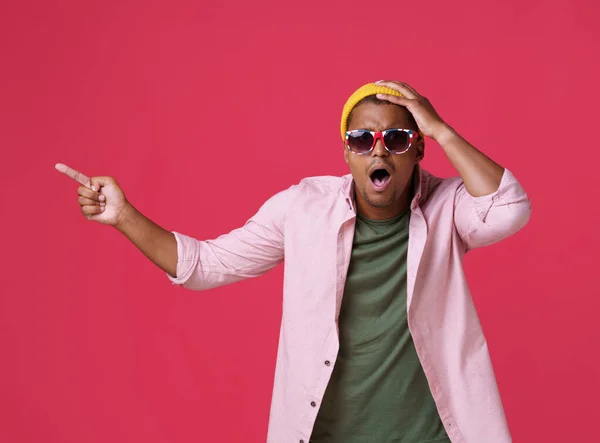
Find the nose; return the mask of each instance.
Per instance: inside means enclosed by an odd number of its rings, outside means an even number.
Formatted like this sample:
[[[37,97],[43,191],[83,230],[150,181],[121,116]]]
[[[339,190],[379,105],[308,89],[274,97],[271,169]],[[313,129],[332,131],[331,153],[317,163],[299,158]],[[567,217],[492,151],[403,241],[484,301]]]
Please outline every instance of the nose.
[[[390,155],[389,151],[385,148],[382,137],[376,140],[375,145],[372,152],[373,156],[380,157],[386,157]]]

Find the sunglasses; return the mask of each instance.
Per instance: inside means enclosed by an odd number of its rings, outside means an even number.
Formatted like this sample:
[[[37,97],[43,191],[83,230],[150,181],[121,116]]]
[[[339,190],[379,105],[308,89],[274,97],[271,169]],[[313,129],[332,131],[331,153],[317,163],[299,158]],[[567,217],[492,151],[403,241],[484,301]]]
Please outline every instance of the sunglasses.
[[[383,145],[387,151],[393,154],[402,154],[408,151],[411,146],[419,137],[419,132],[407,129],[398,129],[394,128],[379,132],[364,130],[353,130],[345,132],[345,143],[349,150],[356,154],[361,155],[370,153],[374,148],[377,140],[381,138]]]

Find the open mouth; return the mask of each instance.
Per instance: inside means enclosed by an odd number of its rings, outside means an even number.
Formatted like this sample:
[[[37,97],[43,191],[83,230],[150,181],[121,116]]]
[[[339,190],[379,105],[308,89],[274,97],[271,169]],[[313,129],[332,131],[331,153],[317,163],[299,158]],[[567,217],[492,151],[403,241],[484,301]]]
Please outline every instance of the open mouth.
[[[390,176],[389,172],[385,169],[380,168],[382,169],[376,169],[372,172],[370,176],[371,180],[376,187],[380,187],[384,185],[389,181],[390,177]]]

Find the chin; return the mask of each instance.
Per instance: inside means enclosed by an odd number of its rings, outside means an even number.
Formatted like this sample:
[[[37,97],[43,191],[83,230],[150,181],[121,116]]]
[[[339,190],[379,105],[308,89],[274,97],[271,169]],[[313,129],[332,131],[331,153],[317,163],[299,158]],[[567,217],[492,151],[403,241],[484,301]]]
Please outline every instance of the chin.
[[[385,199],[373,199],[369,201],[370,205],[377,208],[388,208],[393,206],[393,200]]]
[[[370,194],[368,193],[363,194],[368,204],[374,207],[381,208],[387,208],[393,206],[395,200],[395,193],[391,192]]]

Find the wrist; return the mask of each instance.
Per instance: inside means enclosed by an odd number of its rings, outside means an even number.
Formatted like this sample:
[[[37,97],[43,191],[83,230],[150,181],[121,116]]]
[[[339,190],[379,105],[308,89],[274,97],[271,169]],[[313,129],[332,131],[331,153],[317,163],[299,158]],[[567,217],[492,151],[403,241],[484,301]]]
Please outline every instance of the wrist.
[[[434,137],[431,137],[444,149],[454,138],[458,136],[458,135],[454,129],[445,123],[443,123],[437,131]]]
[[[129,226],[133,223],[138,213],[137,209],[132,205],[128,202],[126,202],[124,208],[120,211],[114,226],[118,231],[124,232],[127,228]]]

